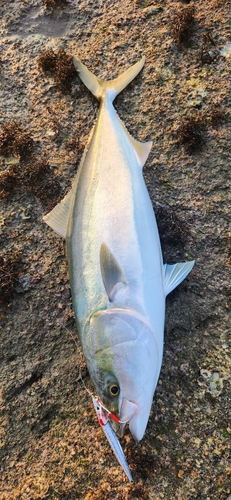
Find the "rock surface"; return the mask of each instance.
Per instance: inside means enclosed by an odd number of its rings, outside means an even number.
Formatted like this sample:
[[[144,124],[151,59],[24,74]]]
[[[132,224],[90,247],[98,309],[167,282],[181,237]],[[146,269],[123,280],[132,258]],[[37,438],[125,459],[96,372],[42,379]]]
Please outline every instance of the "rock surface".
[[[33,0],[0,0],[1,34],[1,121],[3,126],[13,120],[23,127],[7,139],[5,129],[0,135],[1,245],[0,413],[0,500],[83,499],[226,500],[231,492],[230,443],[231,438],[230,405],[231,373],[230,350],[230,275],[231,257],[230,204],[231,98],[230,89],[231,73],[230,58],[222,56],[221,50],[231,41],[230,2],[225,0],[165,1],[72,0],[64,2]],[[57,63],[54,71],[42,72],[38,64],[38,57],[51,49],[56,56],[61,49],[69,56],[77,54],[88,67],[101,78],[113,78],[144,55],[146,60],[145,68],[133,83],[117,98],[115,106],[131,134],[142,141],[153,140],[153,148],[143,171],[158,220],[165,261],[170,263],[195,258],[197,263],[186,281],[168,297],[163,365],[145,438],[137,445],[127,431],[122,443],[135,483],[129,484],[98,425],[92,403],[79,377],[80,370],[86,386],[92,388],[77,335],[73,314],[64,244],[43,222],[42,218],[70,188],[88,136],[97,115],[98,105],[75,75],[66,91],[57,86],[57,76],[64,71]],[[180,38],[172,23],[173,15],[194,5],[193,21]],[[185,117],[190,117],[189,139],[181,124]]]

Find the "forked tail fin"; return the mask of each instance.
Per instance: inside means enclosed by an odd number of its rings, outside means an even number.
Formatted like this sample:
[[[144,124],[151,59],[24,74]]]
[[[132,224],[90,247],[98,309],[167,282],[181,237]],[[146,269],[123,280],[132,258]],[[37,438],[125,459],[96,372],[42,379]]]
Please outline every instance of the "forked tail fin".
[[[111,103],[117,95],[136,77],[143,67],[145,61],[145,57],[144,57],[118,77],[116,79],[105,81],[99,79],[92,73],[88,69],[78,58],[74,57],[73,59],[74,65],[82,81],[95,97],[100,100],[106,95],[111,98]]]

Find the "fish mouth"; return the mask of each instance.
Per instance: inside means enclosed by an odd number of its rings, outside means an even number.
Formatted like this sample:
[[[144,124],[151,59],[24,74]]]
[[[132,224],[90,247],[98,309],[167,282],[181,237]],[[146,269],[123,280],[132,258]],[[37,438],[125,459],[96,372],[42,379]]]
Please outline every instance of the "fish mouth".
[[[143,412],[139,412],[133,415],[133,416],[129,422],[129,428],[132,435],[136,442],[140,441],[143,438],[147,425],[149,419],[150,409],[149,411]]]
[[[146,407],[142,412],[139,407],[136,403],[131,401],[124,398],[122,401],[120,412],[120,421],[112,423],[113,428],[119,437],[123,437],[125,430],[126,425],[129,421],[129,429],[135,441],[139,441],[142,439],[145,432],[149,417],[150,412],[150,408]]]
[[[138,405],[135,403],[131,401],[124,398],[123,397],[119,415],[119,422],[115,422],[115,421],[111,422],[113,428],[119,437],[123,437],[125,430],[126,424],[131,421],[133,417],[138,411]]]

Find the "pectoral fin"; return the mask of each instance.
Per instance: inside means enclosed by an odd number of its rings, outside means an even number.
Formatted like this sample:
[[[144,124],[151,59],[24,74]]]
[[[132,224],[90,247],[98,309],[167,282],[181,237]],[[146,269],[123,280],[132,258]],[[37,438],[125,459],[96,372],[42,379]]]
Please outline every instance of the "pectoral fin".
[[[172,265],[165,264],[164,267],[164,282],[165,294],[166,296],[184,280],[191,270],[193,268],[195,261],[191,261],[183,263],[179,263]]]
[[[100,263],[101,273],[104,285],[106,291],[110,301],[112,302],[116,291],[123,286],[126,286],[126,278],[124,272],[122,268],[108,247],[104,242],[100,249]]]

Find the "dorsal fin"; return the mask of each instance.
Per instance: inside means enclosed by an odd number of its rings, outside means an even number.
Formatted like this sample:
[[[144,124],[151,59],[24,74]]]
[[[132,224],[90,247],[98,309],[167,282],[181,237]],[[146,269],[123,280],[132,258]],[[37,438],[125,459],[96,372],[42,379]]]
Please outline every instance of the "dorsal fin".
[[[126,278],[124,272],[122,268],[106,244],[107,243],[102,243],[100,250],[100,263],[101,273],[104,285],[106,291],[110,301],[112,301],[115,293],[122,285],[126,286]]]

